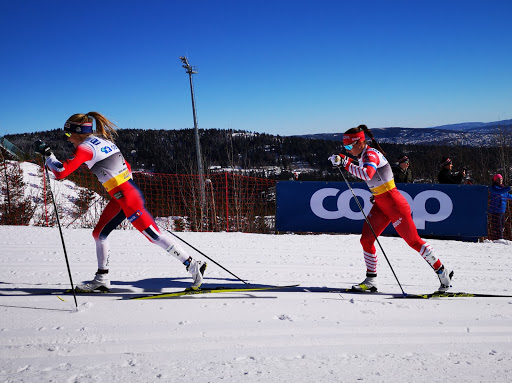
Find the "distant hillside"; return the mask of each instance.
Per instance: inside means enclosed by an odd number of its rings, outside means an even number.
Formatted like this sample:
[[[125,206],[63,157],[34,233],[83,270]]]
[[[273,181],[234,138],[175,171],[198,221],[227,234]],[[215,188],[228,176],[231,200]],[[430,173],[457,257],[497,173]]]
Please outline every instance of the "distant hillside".
[[[305,180],[339,180],[340,174],[335,172],[327,158],[331,154],[340,152],[342,147],[342,134],[319,134],[303,136],[279,136],[242,131],[209,129],[200,132],[204,168],[207,174],[227,171],[252,176],[272,178],[283,180],[294,179]],[[411,159],[414,177],[417,182],[436,182],[442,155],[453,158],[456,171],[463,167],[468,169],[474,183],[488,184],[492,173],[500,171],[509,183],[508,175],[512,173],[512,133],[505,136],[492,133],[467,133],[438,129],[385,128],[387,129],[373,129],[376,138],[380,140],[390,162],[395,162],[401,153],[407,154]],[[172,174],[197,174],[196,154],[193,129],[177,130],[147,130],[121,129],[116,142],[134,170]],[[36,158],[32,145],[35,140],[40,139],[48,143],[58,158],[63,160],[71,156],[74,147],[66,141],[61,129],[52,131],[5,136],[8,140],[28,154],[29,158]],[[493,126],[485,128],[487,132],[492,132]]]
[[[442,127],[428,128],[405,128],[395,127],[371,129],[377,139],[381,142],[404,144],[427,145],[443,145],[452,146],[456,145],[471,146],[495,146],[497,142],[502,141],[502,136],[509,137],[509,145],[512,145],[510,138],[512,134],[512,120],[505,120],[507,121],[492,123],[470,123],[451,125],[446,125]],[[322,133],[314,134],[301,135],[298,137],[336,141],[342,141],[343,133]],[[448,129],[448,127],[454,127],[454,129]]]
[[[453,124],[439,126],[431,127],[434,129],[440,129],[458,131],[464,131],[466,132],[479,129],[491,127],[491,128],[502,127],[508,127],[512,126],[512,120],[501,120],[503,121],[498,121],[485,123],[481,122],[472,122]]]

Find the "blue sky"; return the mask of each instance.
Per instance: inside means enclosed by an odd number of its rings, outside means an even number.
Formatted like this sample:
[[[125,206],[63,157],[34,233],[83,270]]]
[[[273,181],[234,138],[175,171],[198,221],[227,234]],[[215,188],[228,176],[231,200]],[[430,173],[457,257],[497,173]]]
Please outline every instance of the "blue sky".
[[[512,118],[512,22],[512,0],[408,0],[354,1],[250,0],[138,1],[96,0],[80,1],[58,0],[0,1],[0,84],[0,135],[61,128],[69,115],[91,111],[103,113],[123,128],[158,129],[180,129],[193,127],[188,77],[178,57],[184,55],[200,70],[194,77],[199,128],[237,129],[283,135],[336,132],[364,123],[373,128],[394,126],[423,127],[474,121],[487,122]]]

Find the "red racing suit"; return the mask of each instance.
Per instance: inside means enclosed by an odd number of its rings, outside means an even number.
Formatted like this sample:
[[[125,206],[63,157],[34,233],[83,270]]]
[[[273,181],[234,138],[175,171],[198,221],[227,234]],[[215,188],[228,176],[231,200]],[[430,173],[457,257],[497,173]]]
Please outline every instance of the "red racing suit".
[[[368,220],[378,237],[391,222],[396,231],[407,243],[411,247],[420,253],[429,264],[436,270],[441,266],[441,262],[434,256],[433,249],[423,240],[419,237],[417,229],[411,216],[411,210],[407,201],[395,186],[392,169],[389,163],[382,153],[373,148],[366,146],[360,156],[358,165],[351,163],[346,166],[347,171],[366,182],[376,200],[368,215]],[[363,248],[367,271],[371,273],[376,273],[377,261],[376,249],[374,244],[376,239],[366,221],[363,225],[362,235],[360,240]]]

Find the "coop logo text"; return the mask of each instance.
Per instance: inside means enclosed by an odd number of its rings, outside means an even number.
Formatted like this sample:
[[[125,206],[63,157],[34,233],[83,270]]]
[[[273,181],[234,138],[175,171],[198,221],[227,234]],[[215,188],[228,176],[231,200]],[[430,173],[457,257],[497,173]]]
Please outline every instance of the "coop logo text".
[[[425,222],[439,222],[448,218],[451,214],[453,210],[453,203],[450,197],[446,194],[440,191],[434,190],[426,190],[419,193],[413,198],[406,192],[400,191],[411,207],[412,213],[412,217],[418,229],[425,229]],[[364,216],[355,203],[355,210],[352,210],[350,203],[353,198],[352,191],[348,190],[342,192],[336,188],[324,188],[315,192],[310,199],[310,207],[312,212],[317,216],[323,219],[334,220],[339,219],[344,217],[353,220],[363,220]],[[352,190],[357,197],[365,214],[368,214],[372,206],[370,199],[371,193],[366,190],[357,188]],[[430,199],[436,199],[440,208],[435,212],[426,211],[426,202]],[[328,199],[335,199],[337,209],[327,210],[324,203]],[[334,206],[331,202],[330,206]]]

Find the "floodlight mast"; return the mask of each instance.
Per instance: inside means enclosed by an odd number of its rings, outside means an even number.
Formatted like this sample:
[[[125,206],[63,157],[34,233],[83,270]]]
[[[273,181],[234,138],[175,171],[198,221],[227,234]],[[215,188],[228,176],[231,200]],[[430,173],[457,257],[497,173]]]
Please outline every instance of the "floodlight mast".
[[[190,65],[186,56],[180,56],[180,59],[183,63],[182,67],[186,69],[186,73],[188,73],[189,77],[191,96],[193,116],[194,127],[196,148],[199,182],[200,192],[200,196],[201,221],[200,226],[203,230],[205,223],[206,198],[205,189],[205,185],[204,174],[199,136],[195,103],[192,74],[198,74],[197,67]]]

